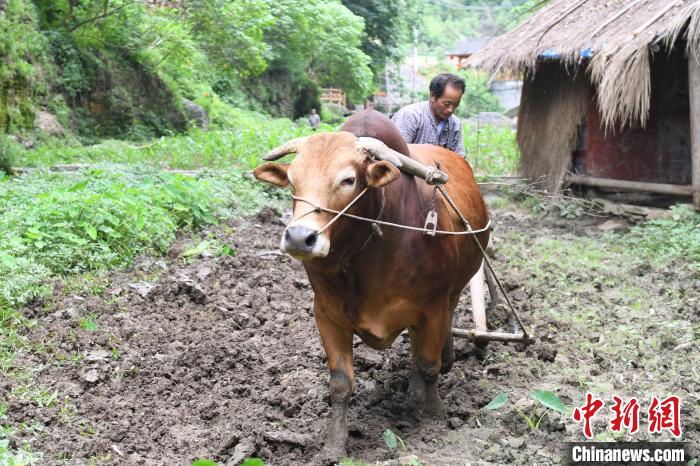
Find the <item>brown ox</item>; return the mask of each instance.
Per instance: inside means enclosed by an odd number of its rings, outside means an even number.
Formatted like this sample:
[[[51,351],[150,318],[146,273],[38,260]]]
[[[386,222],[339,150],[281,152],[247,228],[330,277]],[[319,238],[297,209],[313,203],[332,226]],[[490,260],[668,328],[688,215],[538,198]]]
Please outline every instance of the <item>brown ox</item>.
[[[258,179],[279,186],[290,186],[295,200],[293,204],[293,220],[287,227],[281,241],[281,250],[302,261],[315,294],[314,314],[330,368],[331,420],[322,454],[332,459],[344,456],[347,439],[346,410],[354,385],[353,354],[353,334],[358,335],[368,345],[377,349],[387,348],[405,328],[409,330],[413,365],[409,386],[409,399],[416,414],[443,416],[444,411],[437,389],[437,374],[449,371],[454,359],[451,331],[454,311],[462,290],[480,266],[482,259],[473,238],[469,236],[432,236],[388,226],[381,227],[381,236],[371,224],[342,216],[326,227],[335,215],[322,211],[314,211],[314,205],[340,211],[350,203],[367,187],[368,191],[357,199],[347,212],[354,215],[422,228],[434,198],[434,188],[421,179],[402,172],[387,160],[396,160],[396,153],[376,140],[381,140],[397,152],[406,154],[427,166],[438,167],[449,175],[447,191],[475,230],[485,227],[488,221],[487,211],[469,164],[454,152],[432,145],[406,145],[393,122],[375,111],[364,111],[350,119],[340,132],[319,134],[291,141],[268,154],[268,160],[296,151],[297,156],[290,164],[264,163],[253,172]],[[435,208],[438,212],[438,230],[464,231],[458,216],[437,192]],[[485,249],[490,234],[486,231],[476,236]],[[377,139],[359,138],[355,136],[370,136]]]

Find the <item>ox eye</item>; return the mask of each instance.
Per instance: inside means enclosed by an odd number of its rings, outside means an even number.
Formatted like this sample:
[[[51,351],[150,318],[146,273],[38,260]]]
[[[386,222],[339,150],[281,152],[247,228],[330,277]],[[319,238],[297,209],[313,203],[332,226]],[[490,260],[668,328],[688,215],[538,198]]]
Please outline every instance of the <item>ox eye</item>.
[[[345,178],[341,181],[340,185],[345,187],[349,187],[354,185],[355,183],[355,177],[353,176]]]

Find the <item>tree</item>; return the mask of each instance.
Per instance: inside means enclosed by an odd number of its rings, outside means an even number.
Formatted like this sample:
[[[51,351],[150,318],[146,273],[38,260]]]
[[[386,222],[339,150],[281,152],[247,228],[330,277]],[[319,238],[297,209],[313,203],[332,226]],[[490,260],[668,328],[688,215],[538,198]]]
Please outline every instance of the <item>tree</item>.
[[[313,89],[323,85],[343,88],[353,99],[365,98],[371,91],[372,73],[369,67],[370,59],[362,50],[362,40],[365,22],[337,1],[305,0],[279,0],[272,12],[274,23],[266,29],[264,40],[270,47],[269,67],[258,80],[246,79],[246,87],[250,94],[263,103],[264,110],[289,115],[300,116],[307,105],[299,105],[297,101],[302,95],[315,95]]]
[[[365,21],[365,35],[363,39],[362,48],[365,53],[371,57],[371,67],[376,77],[380,76],[388,62],[395,62],[399,60],[402,54],[402,45],[413,41],[413,31],[410,25],[415,23],[417,16],[417,12],[415,0],[342,0],[343,5],[356,15],[362,17]]]

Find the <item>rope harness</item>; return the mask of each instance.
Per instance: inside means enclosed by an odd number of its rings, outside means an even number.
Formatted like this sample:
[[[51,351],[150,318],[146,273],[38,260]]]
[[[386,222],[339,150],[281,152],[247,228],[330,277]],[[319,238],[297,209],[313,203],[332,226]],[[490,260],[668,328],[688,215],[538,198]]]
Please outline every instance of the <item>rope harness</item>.
[[[419,232],[432,236],[437,235],[448,235],[459,236],[470,235],[476,244],[488,269],[492,275],[511,312],[515,317],[523,333],[523,339],[527,341],[529,337],[524,325],[506,293],[489,260],[483,247],[475,236],[491,229],[491,220],[482,228],[476,230],[472,229],[471,225],[458,208],[456,204],[442,184],[437,184],[433,193],[432,209],[429,213],[424,228],[405,225],[379,220],[383,214],[384,206],[384,188],[382,188],[382,204],[379,215],[374,219],[358,216],[346,212],[368,191],[369,187],[365,187],[348,205],[339,211],[319,206],[304,198],[292,195],[292,199],[308,204],[312,209],[292,219],[290,224],[312,213],[323,212],[336,215],[316,233],[320,234],[329,227],[341,217],[372,223],[372,232],[362,247],[363,250],[367,245],[374,235],[382,236],[379,225]],[[440,192],[450,206],[457,214],[465,227],[465,231],[453,231],[437,230],[437,213],[435,209],[436,197],[436,191]],[[431,184],[436,167],[429,167],[425,181]],[[427,227],[432,224],[432,228]]]
[[[306,199],[292,195],[292,199],[309,204],[312,209],[292,219],[290,224],[312,213],[316,213],[323,212],[336,215],[331,220],[318,231],[318,235],[326,229],[342,216],[373,224],[392,227],[429,234],[450,235],[458,236],[479,234],[491,229],[491,221],[489,220],[486,226],[477,230],[472,230],[467,221],[467,230],[457,232],[453,231],[437,230],[432,228],[416,227],[378,220],[382,213],[375,219],[349,214],[347,212],[369,189],[365,187],[346,207],[339,211],[319,206]],[[440,191],[445,195],[446,193],[444,189]],[[457,211],[457,212],[463,220],[462,214]],[[436,189],[443,188],[441,186]]]

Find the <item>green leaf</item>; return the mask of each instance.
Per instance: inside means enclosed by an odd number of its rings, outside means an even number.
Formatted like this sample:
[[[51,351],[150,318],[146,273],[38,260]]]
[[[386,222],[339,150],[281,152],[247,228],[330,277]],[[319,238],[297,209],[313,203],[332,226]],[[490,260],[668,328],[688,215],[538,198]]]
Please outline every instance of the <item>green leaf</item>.
[[[214,462],[210,460],[202,459],[201,459],[194,461],[191,466],[218,466],[218,463]]]
[[[196,256],[201,254],[207,250],[209,246],[209,241],[203,240],[205,241],[200,242],[198,245],[183,252],[183,257],[187,257]]]
[[[88,235],[92,240],[96,240],[97,238],[97,229],[93,226],[89,225],[85,227],[85,230]]]
[[[225,244],[221,247],[220,254],[220,255],[225,256],[235,256],[236,252],[235,249],[230,246],[226,244]]]
[[[258,458],[249,458],[244,461],[241,465],[242,466],[265,466],[265,464],[263,460]]]
[[[385,442],[388,447],[393,450],[397,447],[397,435],[390,430],[388,428],[385,432],[384,430],[383,437]]]
[[[504,392],[500,393],[485,406],[484,405],[484,409],[493,410],[497,409],[503,406],[507,403],[508,399],[508,394]]]
[[[76,192],[84,189],[87,185],[89,181],[90,180],[87,180],[77,183],[70,188],[69,187],[68,192]]]
[[[0,263],[9,268],[13,267],[17,264],[17,260],[14,256],[7,254],[3,253],[1,254],[0,255]]]
[[[544,390],[534,390],[532,393],[532,397],[546,407],[553,410],[561,413],[565,413],[565,405],[557,395],[550,391]]]
[[[44,237],[44,234],[39,230],[35,228],[28,228],[25,234],[26,237],[32,239],[39,239]]]

